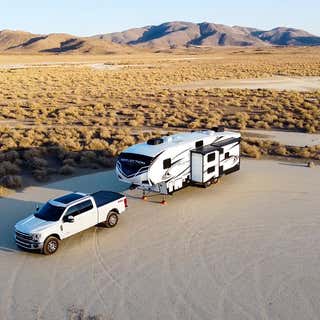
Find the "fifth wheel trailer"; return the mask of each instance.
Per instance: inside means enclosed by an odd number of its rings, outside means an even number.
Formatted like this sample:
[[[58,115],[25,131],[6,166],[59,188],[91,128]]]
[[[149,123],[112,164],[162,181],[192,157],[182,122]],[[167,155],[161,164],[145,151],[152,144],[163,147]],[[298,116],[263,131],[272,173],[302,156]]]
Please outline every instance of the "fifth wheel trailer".
[[[207,186],[217,181],[222,175],[231,173],[240,170],[240,143],[241,137],[239,133],[229,132],[220,127],[214,130],[208,130],[174,134],[174,135],[151,139],[146,142],[137,144],[130,147],[121,153],[118,158],[116,165],[116,170],[119,180],[129,183],[133,186],[145,191],[151,191],[163,194],[170,194],[188,185],[193,184]]]

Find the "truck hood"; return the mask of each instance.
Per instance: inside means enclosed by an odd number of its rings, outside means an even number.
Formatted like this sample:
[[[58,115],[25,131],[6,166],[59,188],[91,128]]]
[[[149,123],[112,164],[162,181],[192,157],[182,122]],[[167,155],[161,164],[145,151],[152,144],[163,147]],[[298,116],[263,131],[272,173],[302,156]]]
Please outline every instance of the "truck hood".
[[[15,228],[17,230],[27,234],[39,232],[52,226],[58,222],[54,221],[47,221],[37,218],[33,215],[31,215],[26,218],[16,223]]]

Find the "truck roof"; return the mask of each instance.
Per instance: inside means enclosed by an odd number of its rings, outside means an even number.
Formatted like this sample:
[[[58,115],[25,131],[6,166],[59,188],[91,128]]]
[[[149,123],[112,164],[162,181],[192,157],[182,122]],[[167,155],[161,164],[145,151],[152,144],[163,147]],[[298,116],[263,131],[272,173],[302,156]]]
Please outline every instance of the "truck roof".
[[[55,205],[65,207],[74,202],[88,196],[89,195],[81,193],[75,192],[60,197],[52,200],[50,202]]]
[[[109,202],[111,202],[121,198],[124,197],[122,194],[116,192],[108,191],[100,191],[90,194],[86,194],[78,192],[71,193],[49,201],[50,204],[61,207],[66,207],[74,203],[77,203],[78,201],[79,200],[92,197],[95,201],[98,208],[99,207]]]

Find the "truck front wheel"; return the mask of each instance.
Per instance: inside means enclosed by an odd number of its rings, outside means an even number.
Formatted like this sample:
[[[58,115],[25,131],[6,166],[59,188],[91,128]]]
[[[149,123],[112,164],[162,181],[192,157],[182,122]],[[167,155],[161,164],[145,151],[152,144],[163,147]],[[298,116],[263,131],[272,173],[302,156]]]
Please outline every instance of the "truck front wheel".
[[[49,236],[45,241],[44,243],[43,252],[45,255],[49,255],[53,254],[58,250],[59,246],[59,239],[53,236]]]
[[[108,215],[107,220],[106,218],[105,226],[109,228],[112,228],[116,226],[118,222],[118,215],[115,211],[111,211]]]

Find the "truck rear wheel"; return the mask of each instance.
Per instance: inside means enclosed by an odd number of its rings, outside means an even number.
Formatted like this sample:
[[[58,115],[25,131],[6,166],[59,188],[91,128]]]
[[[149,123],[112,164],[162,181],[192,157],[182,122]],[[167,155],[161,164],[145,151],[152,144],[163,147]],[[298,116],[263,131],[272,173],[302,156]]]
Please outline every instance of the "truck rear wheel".
[[[59,246],[59,239],[53,236],[49,236],[45,241],[44,243],[43,252],[45,255],[49,255],[53,254],[58,250]]]
[[[111,211],[108,215],[108,216],[105,222],[105,226],[109,228],[112,228],[116,226],[118,222],[118,216],[117,212],[113,211]]]

